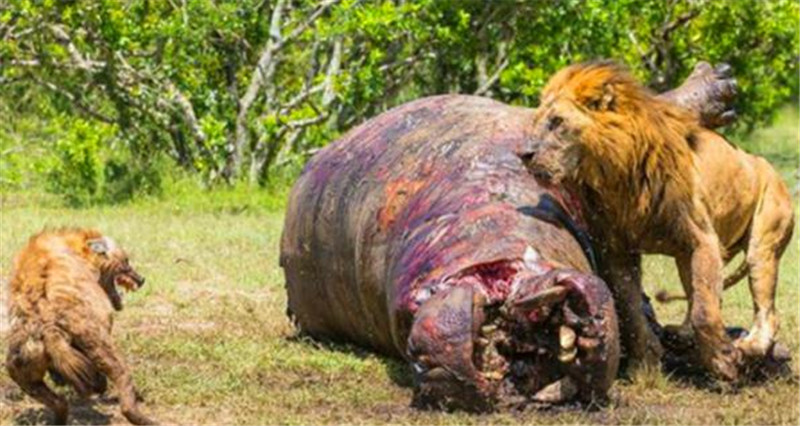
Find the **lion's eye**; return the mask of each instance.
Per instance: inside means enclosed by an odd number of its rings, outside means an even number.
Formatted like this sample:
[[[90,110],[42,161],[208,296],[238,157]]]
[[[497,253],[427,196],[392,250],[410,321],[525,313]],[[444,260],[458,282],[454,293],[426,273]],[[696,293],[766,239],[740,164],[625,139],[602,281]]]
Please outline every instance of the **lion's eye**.
[[[587,104],[587,106],[590,110],[597,111],[600,109],[601,104],[601,100],[599,99],[591,99]]]
[[[559,116],[553,116],[548,119],[547,126],[548,131],[552,131],[558,128],[563,122],[563,118]]]

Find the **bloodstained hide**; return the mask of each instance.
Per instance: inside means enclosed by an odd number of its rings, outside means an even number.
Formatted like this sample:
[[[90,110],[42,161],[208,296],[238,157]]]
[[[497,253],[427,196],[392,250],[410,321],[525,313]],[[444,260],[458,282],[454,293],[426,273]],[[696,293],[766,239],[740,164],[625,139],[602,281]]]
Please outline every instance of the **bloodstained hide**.
[[[301,331],[319,338],[353,342],[411,362],[416,376],[415,401],[419,404],[481,411],[533,402],[603,399],[617,372],[619,357],[617,322],[611,295],[603,282],[592,273],[588,247],[580,236],[581,221],[579,207],[557,188],[543,188],[526,169],[519,157],[526,149],[533,110],[514,107],[480,97],[449,95],[422,99],[391,110],[359,126],[312,157],[292,190],[282,239],[281,262],[285,272],[290,314]]]

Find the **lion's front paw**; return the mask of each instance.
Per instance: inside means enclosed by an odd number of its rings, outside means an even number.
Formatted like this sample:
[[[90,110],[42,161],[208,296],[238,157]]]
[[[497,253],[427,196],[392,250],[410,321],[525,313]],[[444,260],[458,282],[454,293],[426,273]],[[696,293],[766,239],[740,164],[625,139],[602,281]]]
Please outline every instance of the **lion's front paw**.
[[[772,345],[773,342],[767,340],[765,341],[759,340],[751,334],[734,340],[734,344],[738,350],[742,352],[742,354],[749,358],[762,358],[766,356],[769,349]]]
[[[711,352],[704,362],[714,376],[722,380],[730,382],[734,382],[738,381],[741,370],[743,366],[743,359],[741,351],[730,343],[723,343],[720,348],[715,351]]]

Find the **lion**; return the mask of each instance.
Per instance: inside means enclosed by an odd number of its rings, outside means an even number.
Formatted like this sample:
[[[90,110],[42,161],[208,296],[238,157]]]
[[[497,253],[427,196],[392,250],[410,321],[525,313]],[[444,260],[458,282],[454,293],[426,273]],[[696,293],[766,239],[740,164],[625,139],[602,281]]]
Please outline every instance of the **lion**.
[[[744,260],[723,282],[723,292],[748,276],[755,313],[753,325],[746,337],[735,342],[748,357],[765,357],[774,343],[779,326],[779,321],[774,304],[778,275],[779,262],[792,236],[794,220],[791,197],[788,188],[780,175],[764,158],[747,153],[719,137],[708,137],[697,140],[693,148],[701,182],[711,207],[710,213],[723,250],[723,260],[726,264],[737,254],[744,252]],[[689,271],[678,269],[686,295],[691,294],[691,281]],[[688,299],[685,295],[672,295],[663,291],[655,296],[660,302]],[[688,330],[691,319],[687,316],[683,328]]]
[[[763,159],[749,160],[720,135],[701,126],[695,115],[659,98],[638,83],[626,69],[607,61],[572,65],[555,74],[546,85],[532,125],[533,151],[524,158],[537,178],[558,182],[574,192],[586,208],[590,230],[600,251],[601,274],[618,298],[624,347],[633,366],[657,365],[663,352],[642,311],[641,254],[664,254],[675,258],[690,301],[687,317],[697,342],[699,361],[718,379],[737,381],[744,354],[762,354],[777,330],[774,302],[778,260],[788,239],[793,220],[786,187]],[[722,270],[724,262],[746,241],[753,272],[751,288],[756,307],[756,322],[749,336],[735,345],[727,335],[721,316]],[[715,183],[742,181],[750,190],[734,191]],[[759,216],[759,220],[747,221],[750,216]],[[773,214],[757,215],[769,209]],[[770,241],[758,240],[763,235]],[[718,155],[719,160],[707,160]],[[745,236],[757,236],[750,241]]]
[[[132,424],[154,424],[152,420],[141,413],[137,405],[136,394],[129,369],[111,339],[112,313],[122,309],[122,296],[118,289],[129,291],[139,290],[146,280],[131,267],[126,253],[110,238],[94,230],[74,229],[44,230],[32,237],[15,259],[10,284],[9,310],[11,319],[6,366],[10,376],[26,393],[54,411],[54,424],[65,424],[68,416],[68,404],[64,397],[53,392],[44,381],[45,374],[49,371],[55,382],[63,381],[70,385],[82,396],[105,393],[107,377],[112,381],[118,392],[122,413]]]

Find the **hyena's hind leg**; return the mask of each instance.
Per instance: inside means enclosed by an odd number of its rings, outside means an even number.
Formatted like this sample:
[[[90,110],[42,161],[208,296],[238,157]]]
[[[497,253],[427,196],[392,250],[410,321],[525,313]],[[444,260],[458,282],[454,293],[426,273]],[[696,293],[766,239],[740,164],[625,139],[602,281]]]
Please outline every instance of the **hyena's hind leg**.
[[[143,414],[138,408],[136,393],[129,368],[125,364],[124,360],[120,357],[107,330],[85,321],[71,321],[67,323],[85,355],[114,385],[118,393],[122,413],[132,424],[139,425],[157,424],[156,422]]]
[[[11,338],[6,363],[6,367],[10,377],[17,383],[24,392],[54,412],[53,424],[61,425],[66,424],[68,416],[68,403],[64,397],[53,392],[44,381],[44,376],[48,369],[48,363],[43,342],[30,339],[15,342]]]
[[[90,392],[99,395],[103,395],[107,390],[107,379],[100,371],[93,371],[93,379],[90,383],[91,387]],[[50,368],[48,371],[50,378],[57,386],[67,386],[71,384],[63,375],[54,368]],[[81,395],[85,397],[90,395]]]

